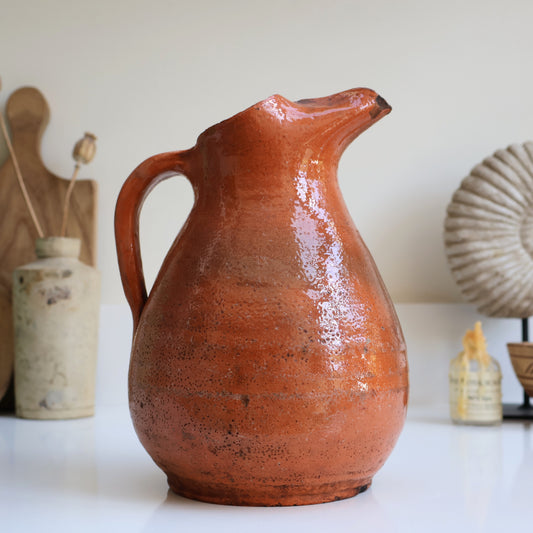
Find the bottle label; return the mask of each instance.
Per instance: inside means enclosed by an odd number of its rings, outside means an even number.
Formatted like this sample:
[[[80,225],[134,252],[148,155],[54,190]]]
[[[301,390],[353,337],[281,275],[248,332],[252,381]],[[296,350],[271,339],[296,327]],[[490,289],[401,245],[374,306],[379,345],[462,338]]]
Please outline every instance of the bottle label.
[[[450,376],[450,406],[452,419],[458,421],[481,422],[488,422],[501,420],[502,416],[501,391],[501,374],[492,372],[488,373],[484,372],[462,372]]]

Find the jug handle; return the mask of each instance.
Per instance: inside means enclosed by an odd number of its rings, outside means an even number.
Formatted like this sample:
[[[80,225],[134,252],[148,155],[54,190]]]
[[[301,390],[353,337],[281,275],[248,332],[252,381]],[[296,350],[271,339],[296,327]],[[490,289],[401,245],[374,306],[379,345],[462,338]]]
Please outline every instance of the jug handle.
[[[160,182],[176,174],[185,174],[185,155],[187,151],[161,153],[145,160],[133,171],[123,185],[117,200],[115,215],[115,233],[118,261],[121,278],[125,295],[131,309],[133,317],[133,330],[135,334],[143,308],[147,300],[147,293],[140,252],[139,231],[139,218],[141,209],[145,199],[152,189]]]

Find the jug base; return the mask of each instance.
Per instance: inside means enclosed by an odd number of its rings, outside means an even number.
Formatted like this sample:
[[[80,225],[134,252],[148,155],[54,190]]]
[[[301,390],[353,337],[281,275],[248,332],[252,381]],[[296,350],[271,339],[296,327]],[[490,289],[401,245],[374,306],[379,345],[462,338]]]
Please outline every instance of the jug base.
[[[356,481],[357,486],[354,486],[354,482],[341,482],[321,485],[316,487],[314,492],[312,487],[299,485],[290,487],[286,485],[272,486],[262,488],[255,486],[253,490],[224,485],[200,486],[197,482],[189,484],[169,475],[167,479],[170,488],[174,493],[189,499],[223,505],[272,507],[277,506],[293,506],[318,504],[341,500],[353,497],[367,490],[373,481],[370,477],[361,484],[361,480]]]

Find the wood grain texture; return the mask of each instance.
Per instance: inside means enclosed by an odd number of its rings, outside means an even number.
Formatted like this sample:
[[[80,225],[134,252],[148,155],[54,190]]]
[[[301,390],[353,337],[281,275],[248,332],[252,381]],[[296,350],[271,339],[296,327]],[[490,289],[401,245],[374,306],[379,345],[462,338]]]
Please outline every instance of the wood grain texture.
[[[49,107],[42,94],[35,88],[25,87],[17,90],[10,97],[6,106],[6,115],[11,131],[13,146],[31,199],[46,236],[58,235],[61,227],[62,207],[69,181],[53,174],[45,167],[40,154],[40,142],[49,119]],[[9,157],[0,168],[0,377],[0,399],[4,396],[10,381],[13,365],[13,345],[11,291],[12,286],[11,277],[14,269],[35,259],[34,247],[37,235],[17,181],[12,161]],[[80,260],[91,265],[96,264],[96,238],[97,184],[94,180],[79,180],[73,191],[67,227],[67,236],[80,238],[82,242]]]

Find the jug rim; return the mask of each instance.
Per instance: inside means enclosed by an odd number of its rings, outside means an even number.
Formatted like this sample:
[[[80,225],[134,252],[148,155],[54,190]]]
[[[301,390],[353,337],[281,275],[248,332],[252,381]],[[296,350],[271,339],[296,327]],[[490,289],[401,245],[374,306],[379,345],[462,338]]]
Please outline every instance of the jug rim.
[[[292,104],[296,103],[279,94],[275,93],[264,99],[257,102],[234,114],[229,117],[218,122],[212,125],[206,129],[199,135],[198,139],[203,136],[208,134],[222,126],[226,125],[245,115],[250,114],[254,109],[258,111],[269,101],[280,102]]]
[[[298,99],[293,101],[278,93],[274,93],[266,98],[255,103],[227,118],[211,126],[199,135],[198,139],[204,135],[208,135],[217,129],[250,114],[251,112],[265,110],[276,116],[280,122],[292,122],[300,118],[320,115],[326,113],[356,108],[362,104],[365,98],[371,97],[374,108],[371,112],[372,122],[391,111],[391,106],[375,91],[366,87],[357,87],[323,97]],[[287,110],[294,110],[292,116],[288,116]]]

